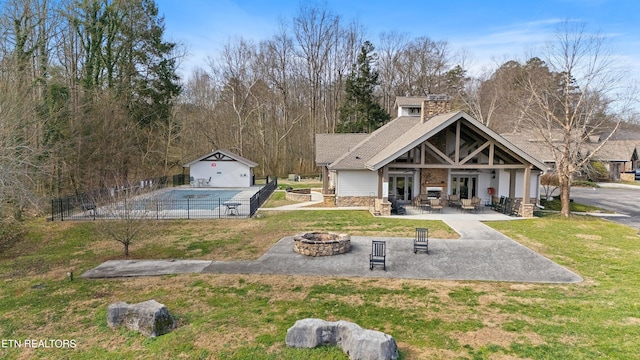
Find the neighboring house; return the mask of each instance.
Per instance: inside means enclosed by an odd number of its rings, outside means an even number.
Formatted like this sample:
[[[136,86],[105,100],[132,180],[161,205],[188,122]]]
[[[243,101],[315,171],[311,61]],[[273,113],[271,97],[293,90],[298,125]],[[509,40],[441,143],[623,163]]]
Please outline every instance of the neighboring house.
[[[397,97],[398,117],[370,134],[316,134],[316,164],[323,169],[323,191],[326,195],[335,193],[336,206],[369,206],[374,212],[386,215],[390,213],[389,198],[405,203],[422,194],[429,197],[445,197],[454,193],[462,198],[481,197],[486,203],[502,195],[522,199],[521,215],[532,216],[533,205],[540,195],[539,175],[547,169],[545,164],[514,145],[463,111],[451,112],[448,98],[444,95],[433,95],[425,97]]]
[[[249,187],[253,185],[253,168],[259,164],[226,150],[216,150],[210,153],[183,165],[183,167],[190,168],[191,185],[195,187],[214,187],[218,188],[239,187]]]
[[[626,140],[610,139],[593,155],[591,160],[601,162],[607,170],[611,180],[620,180],[622,174],[626,172],[630,172],[640,166],[640,163],[638,155],[640,147],[640,140]],[[528,132],[522,132],[506,134],[500,134],[506,139],[524,151],[544,162],[550,168],[555,168],[555,160],[549,146],[534,133],[530,131]],[[600,137],[594,136],[584,143],[580,152],[586,155],[594,151],[601,145],[601,141]],[[555,142],[561,143],[561,139],[559,134],[558,139],[551,139]]]

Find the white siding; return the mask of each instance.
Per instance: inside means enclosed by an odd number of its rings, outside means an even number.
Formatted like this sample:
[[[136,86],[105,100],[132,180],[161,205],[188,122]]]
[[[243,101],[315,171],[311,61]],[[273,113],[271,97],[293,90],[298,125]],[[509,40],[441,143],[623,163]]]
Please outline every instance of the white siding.
[[[378,178],[376,172],[366,170],[358,171],[344,171],[339,171],[337,178],[336,195],[337,197],[345,196],[368,196],[372,194],[377,194],[378,184]]]
[[[250,167],[237,161],[200,161],[190,166],[190,175],[197,183],[197,179],[205,179],[205,182],[209,182],[208,186],[213,187],[251,187],[252,172]]]
[[[509,196],[509,187],[510,175],[509,171],[503,170],[499,170],[497,177],[499,181],[498,192],[497,196]],[[538,198],[539,187],[538,185],[539,177],[539,172],[532,172],[531,176],[530,191],[530,196],[533,200]],[[516,171],[515,188],[515,197],[521,198],[523,194],[523,187],[524,171]]]

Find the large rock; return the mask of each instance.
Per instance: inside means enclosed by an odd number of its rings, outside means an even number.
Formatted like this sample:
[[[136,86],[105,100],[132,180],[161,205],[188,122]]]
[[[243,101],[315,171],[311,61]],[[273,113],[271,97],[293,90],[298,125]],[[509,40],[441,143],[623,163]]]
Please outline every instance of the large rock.
[[[329,322],[319,319],[308,318],[308,319],[298,320],[292,327],[287,330],[286,341],[287,346],[299,348],[312,348],[323,345],[332,345],[340,347],[352,360],[390,360],[398,358],[398,353],[397,346],[393,337],[387,334],[377,331],[364,329],[354,323],[345,321]]]
[[[174,320],[164,305],[154,300],[147,301],[135,304],[128,304],[125,302],[120,302],[109,305],[107,312],[107,323],[109,327],[115,328],[123,325],[132,330],[138,331],[147,336],[154,337],[165,334],[172,330],[175,326]]]

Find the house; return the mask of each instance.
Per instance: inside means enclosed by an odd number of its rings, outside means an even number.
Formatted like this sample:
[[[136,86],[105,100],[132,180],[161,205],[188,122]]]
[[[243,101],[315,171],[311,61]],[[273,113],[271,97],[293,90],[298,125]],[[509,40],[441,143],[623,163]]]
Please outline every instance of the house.
[[[369,206],[375,214],[390,215],[390,198],[400,202],[411,202],[416,196],[443,197],[454,194],[462,198],[480,197],[487,203],[501,196],[521,198],[522,202],[520,213],[524,216],[533,216],[533,205],[540,195],[539,176],[548,168],[545,164],[514,145],[463,111],[450,111],[450,101],[446,95],[432,95],[424,97],[399,97],[395,100],[399,116],[370,134],[316,134],[316,163],[323,170],[323,193],[334,201],[337,206]]]
[[[259,164],[226,150],[216,150],[212,152],[183,165],[183,167],[190,169],[191,186],[196,187],[206,187],[227,188],[232,187],[236,188],[243,187],[249,187],[253,185],[253,168]]]
[[[611,180],[620,180],[624,173],[629,173],[629,177],[632,178],[631,171],[640,167],[639,153],[640,145],[640,140],[612,138],[602,145],[602,139],[598,136],[593,136],[582,144],[580,152],[584,155],[595,152],[590,160],[602,163],[608,172],[608,175]],[[540,137],[532,131],[521,131],[516,133],[502,134],[503,137],[524,151],[542,161],[550,168],[555,168],[555,161],[552,151]],[[560,134],[557,139],[552,139],[552,141],[562,142]]]

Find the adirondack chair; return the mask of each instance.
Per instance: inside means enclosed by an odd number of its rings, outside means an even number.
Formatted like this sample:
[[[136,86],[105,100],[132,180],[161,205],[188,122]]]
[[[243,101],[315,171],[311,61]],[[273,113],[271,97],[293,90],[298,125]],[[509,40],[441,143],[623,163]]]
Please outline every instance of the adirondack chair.
[[[416,228],[416,234],[414,240],[414,242],[413,251],[415,255],[418,251],[424,251],[428,254],[429,253],[428,248],[428,229],[426,228]]]
[[[495,210],[499,212],[503,212],[503,209],[505,201],[505,196],[501,196],[499,201],[496,205],[495,203]]]
[[[386,241],[378,241],[374,240],[372,243],[372,251],[370,255],[370,270],[372,270],[375,265],[382,265],[385,272],[386,270]]]
[[[509,215],[510,213],[513,200],[512,198],[507,197],[502,207],[502,213],[505,214]]]

